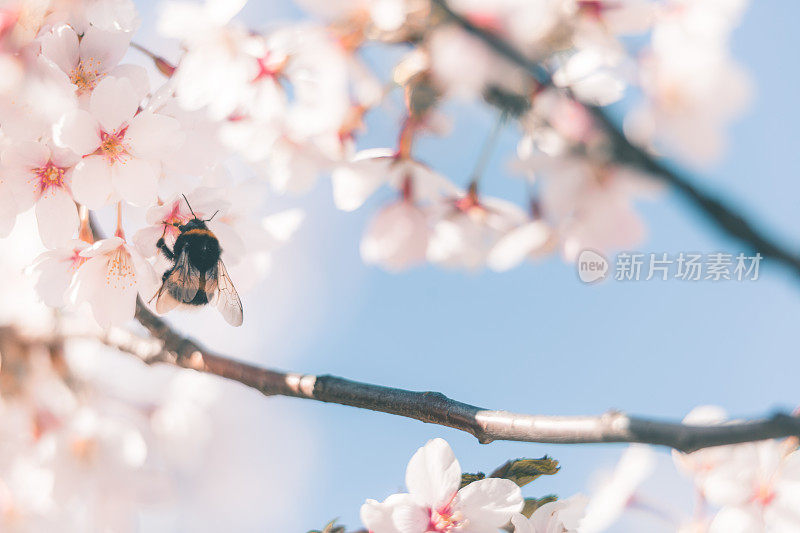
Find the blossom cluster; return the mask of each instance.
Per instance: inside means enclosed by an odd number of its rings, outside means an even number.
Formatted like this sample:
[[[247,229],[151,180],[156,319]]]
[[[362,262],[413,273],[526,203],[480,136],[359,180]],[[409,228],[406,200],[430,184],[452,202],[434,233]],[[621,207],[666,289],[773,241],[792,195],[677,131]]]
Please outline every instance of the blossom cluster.
[[[774,533],[796,531],[800,522],[800,453],[796,439],[766,441],[710,448],[691,453],[672,452],[676,467],[690,477],[697,492],[697,507],[693,513],[677,514],[657,502],[652,504],[640,492],[640,486],[655,470],[655,453],[645,446],[632,446],[624,452],[613,472],[596,487],[590,497],[579,493],[567,498],[523,499],[519,486],[511,480],[500,477],[469,479],[471,475],[462,476],[461,468],[447,442],[435,438],[418,450],[410,460],[406,473],[407,493],[393,494],[381,502],[369,498],[361,509],[361,520],[371,533],[496,533],[503,530],[518,533],[599,533],[614,525],[626,512],[636,510],[668,522],[672,530],[681,533]],[[684,419],[684,423],[709,425],[725,423],[725,413],[718,407],[706,406],[697,408]]]
[[[177,504],[181,476],[196,476],[202,472],[212,430],[209,408],[217,395],[217,388],[209,377],[193,373],[177,373],[151,380],[152,374],[126,370],[126,387],[109,387],[109,374],[101,369],[113,369],[114,352],[85,340],[54,341],[30,336],[30,332],[6,325],[0,332],[1,361],[0,380],[0,530],[9,532],[38,531],[135,531],[142,510],[156,503]],[[157,383],[158,393],[151,391]]]
[[[425,262],[456,268],[508,270],[524,260],[558,252],[571,261],[581,249],[631,248],[646,230],[632,203],[658,189],[649,177],[617,157],[607,131],[592,117],[592,107],[620,101],[635,86],[640,96],[625,121],[631,136],[651,148],[702,159],[719,153],[723,128],[746,101],[747,81],[727,52],[728,37],[746,3],[708,0],[570,0],[492,3],[454,0],[446,8],[480,30],[502,40],[541,67],[548,77],[540,80],[498,55],[445,11],[439,1],[401,0],[338,2],[303,0],[299,3],[315,19],[281,23],[258,33],[236,18],[245,0],[167,1],[156,24],[161,35],[180,43],[181,55],[171,62],[132,40],[140,22],[132,0],[8,0],[0,8],[0,233],[10,234],[17,214],[34,208],[45,253],[37,263],[41,299],[54,305],[88,305],[103,326],[131,319],[137,295],[150,302],[166,265],[154,244],[161,237],[173,244],[177,227],[195,216],[208,218],[233,274],[256,281],[264,272],[271,248],[289,238],[303,216],[295,211],[260,220],[258,183],[279,193],[309,191],[321,176],[331,176],[334,205],[345,211],[357,210],[382,186],[397,190],[396,199],[380,209],[367,227],[359,248],[364,261],[395,271]],[[481,154],[472,177],[444,176],[416,156],[415,139],[448,133],[447,103],[459,100],[496,107],[500,128],[512,119],[521,134],[513,168],[530,182],[524,207],[480,192],[486,153]],[[404,113],[397,125],[397,144],[383,149],[358,150],[366,114],[381,111],[394,96],[393,87],[402,88]],[[371,71],[362,50],[374,44],[406,47],[387,81]],[[116,206],[118,227],[105,238],[91,228],[92,213]],[[122,226],[139,210],[146,210],[147,226],[135,232]],[[126,62],[134,54],[152,59],[155,70]]]

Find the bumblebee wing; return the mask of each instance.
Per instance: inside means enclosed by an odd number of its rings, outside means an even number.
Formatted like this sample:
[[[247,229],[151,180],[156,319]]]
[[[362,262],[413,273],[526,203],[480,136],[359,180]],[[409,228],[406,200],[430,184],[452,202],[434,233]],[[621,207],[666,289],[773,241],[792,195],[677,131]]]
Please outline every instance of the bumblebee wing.
[[[156,308],[157,313],[162,315],[167,313],[177,307],[180,303],[166,289],[164,284],[157,293]]]
[[[200,271],[190,263],[187,252],[182,252],[177,258],[175,264],[164,281],[158,295],[156,306],[156,310],[160,312],[160,308],[164,308],[167,311],[172,309],[181,303],[189,303],[195,298],[200,286]]]
[[[208,277],[216,280],[216,292],[214,298],[217,308],[228,323],[237,327],[241,325],[243,321],[243,310],[240,298],[232,282],[221,259],[217,264],[217,277]],[[212,286],[209,282],[209,288],[207,292],[211,293]]]

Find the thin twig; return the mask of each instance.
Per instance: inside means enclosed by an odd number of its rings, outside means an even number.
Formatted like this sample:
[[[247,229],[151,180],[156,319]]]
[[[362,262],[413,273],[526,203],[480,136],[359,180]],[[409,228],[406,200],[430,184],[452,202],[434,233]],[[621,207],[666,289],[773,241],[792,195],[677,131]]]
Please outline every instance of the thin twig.
[[[178,334],[162,319],[151,312],[142,302],[137,301],[136,318],[153,336],[163,342],[163,353],[146,361],[164,362],[237,381],[266,395],[277,395],[316,400],[392,414],[453,428],[472,434],[483,444],[498,440],[564,444],[625,442],[661,445],[688,452],[708,447],[800,435],[800,418],[781,413],[763,419],[732,423],[718,426],[694,426],[635,417],[614,411],[598,416],[550,416],[519,414],[482,408],[453,400],[438,392],[419,392],[358,382],[330,375],[306,375],[262,368],[210,352],[195,341]]]
[[[644,149],[632,143],[602,108],[578,102],[593,116],[597,125],[605,131],[612,145],[615,158],[619,162],[637,167],[672,186],[727,235],[743,243],[766,258],[771,258],[785,265],[800,276],[800,256],[757,228],[757,226],[716,195],[708,192],[680,172],[671,168]],[[548,72],[541,64],[527,56],[499,36],[476,25],[450,7],[445,0],[431,0],[444,15],[468,33],[484,42],[494,52],[523,69],[541,85],[553,87],[553,82]]]

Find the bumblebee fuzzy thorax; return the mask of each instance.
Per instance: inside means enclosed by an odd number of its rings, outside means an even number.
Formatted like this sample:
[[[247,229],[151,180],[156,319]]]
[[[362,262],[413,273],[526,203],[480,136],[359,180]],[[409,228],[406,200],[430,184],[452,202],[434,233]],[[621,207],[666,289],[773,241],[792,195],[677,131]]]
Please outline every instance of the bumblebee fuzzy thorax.
[[[186,252],[192,265],[200,271],[203,272],[207,271],[217,264],[220,257],[221,251],[218,239],[208,228],[204,221],[195,218],[179,228],[181,232],[175,243],[175,254]]]

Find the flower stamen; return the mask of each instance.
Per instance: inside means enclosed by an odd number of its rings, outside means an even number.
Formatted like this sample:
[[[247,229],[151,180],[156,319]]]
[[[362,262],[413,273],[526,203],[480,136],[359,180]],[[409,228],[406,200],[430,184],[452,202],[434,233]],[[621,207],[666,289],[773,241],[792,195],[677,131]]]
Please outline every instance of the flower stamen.
[[[440,533],[446,533],[465,524],[465,522],[460,512],[454,512],[449,505],[439,509],[430,509],[430,520],[428,530],[429,531]]]
[[[106,285],[112,288],[123,289],[136,286],[136,278],[130,254],[121,246],[109,256],[106,273]]]
[[[69,74],[70,81],[77,86],[77,92],[79,95],[91,92],[99,82],[106,75],[99,70],[100,62],[90,57],[79,62],[77,66]]]
[[[124,142],[125,134],[127,127],[123,127],[118,131],[111,133],[102,131],[100,135],[101,139],[101,143],[98,152],[102,155],[112,164],[116,162],[122,161],[123,156],[128,154],[127,146]]]
[[[50,189],[64,187],[64,177],[66,169],[55,165],[49,160],[44,166],[32,169],[37,194],[41,196]]]

